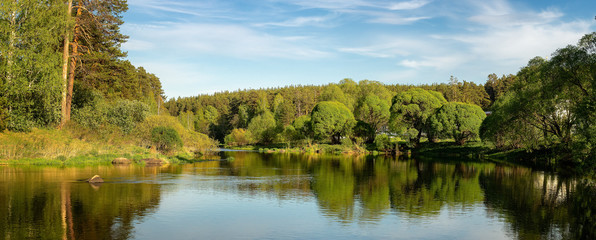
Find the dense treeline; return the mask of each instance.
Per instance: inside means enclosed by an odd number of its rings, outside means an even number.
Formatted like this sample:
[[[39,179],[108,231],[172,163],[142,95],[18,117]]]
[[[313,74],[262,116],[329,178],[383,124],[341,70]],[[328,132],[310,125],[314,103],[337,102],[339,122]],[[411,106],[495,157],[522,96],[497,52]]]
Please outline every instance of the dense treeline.
[[[136,67],[126,60],[126,52],[122,51],[121,46],[128,38],[120,32],[120,27],[123,23],[122,15],[128,8],[126,0],[34,0],[8,1],[2,0],[0,7],[0,132],[7,130],[11,132],[28,132],[37,128],[64,128],[75,131],[74,138],[85,139],[92,135],[100,135],[99,139],[110,134],[112,138],[123,137],[137,139],[137,145],[144,147],[159,144],[149,142],[151,129],[145,129],[149,126],[156,127],[166,124],[169,130],[186,131],[177,121],[171,121],[166,115],[158,118],[148,116],[168,113],[162,104],[165,98],[159,78],[140,67]],[[195,142],[186,144],[195,149],[214,145],[207,137],[195,132],[179,133],[181,140]]]
[[[214,94],[168,100],[165,105],[172,116],[177,116],[184,126],[231,145],[286,143],[304,143],[312,140],[337,144],[346,136],[352,137],[355,141],[363,143],[373,143],[379,133],[402,132],[409,137],[418,144],[422,135],[432,134],[426,119],[447,101],[464,103],[468,105],[481,107],[488,109],[492,103],[485,88],[491,89],[493,94],[501,94],[505,89],[492,87],[511,77],[505,76],[498,78],[491,74],[492,82],[485,86],[465,81],[461,82],[452,76],[449,84],[439,84],[415,86],[411,85],[387,85],[376,81],[364,80],[357,82],[350,79],[344,79],[339,82],[321,86],[304,86],[300,85],[277,88],[219,92]],[[424,110],[423,116],[411,116],[398,107],[406,105],[401,102],[395,103],[406,99],[394,99],[400,93],[410,93],[403,98],[427,94],[440,98],[439,103]],[[408,120],[395,120],[400,114],[414,122],[412,126],[405,126],[401,123]],[[412,105],[420,106],[428,101],[424,97]]]
[[[482,131],[483,138],[492,141],[500,149],[522,148],[532,150],[538,150],[551,158],[556,155],[556,160],[562,160],[566,162],[576,161],[589,168],[595,168],[596,162],[596,32],[584,36],[577,45],[571,45],[554,52],[549,60],[538,57],[529,61],[528,65],[522,68],[506,93],[497,99],[493,107],[493,114],[489,116],[483,124]]]
[[[350,79],[322,86],[298,86],[252,90],[241,90],[168,100],[165,104],[170,114],[177,117],[188,128],[208,135],[231,146],[279,143],[294,145],[317,143],[343,144],[347,145],[369,143],[381,151],[391,148],[391,139],[396,137],[415,147],[424,139],[433,142],[442,139],[451,139],[460,145],[481,135],[485,141],[500,150],[523,149],[527,152],[536,152],[544,158],[591,165],[595,163],[596,130],[595,125],[596,100],[594,83],[596,74],[596,32],[583,36],[578,45],[565,47],[556,51],[550,60],[539,58],[533,59],[515,75],[489,75],[485,84],[481,85],[451,77],[448,84],[418,85],[389,85],[367,80],[356,82]]]

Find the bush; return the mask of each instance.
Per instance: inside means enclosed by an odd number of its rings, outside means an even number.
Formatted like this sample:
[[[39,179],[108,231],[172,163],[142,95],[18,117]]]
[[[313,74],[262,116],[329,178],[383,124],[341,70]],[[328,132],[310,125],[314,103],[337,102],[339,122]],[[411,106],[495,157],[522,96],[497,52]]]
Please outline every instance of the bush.
[[[248,145],[254,143],[252,136],[249,132],[244,129],[233,129],[231,133],[225,137],[225,144],[229,146],[243,146]]]
[[[154,145],[158,151],[166,152],[170,152],[179,148],[183,147],[183,142],[178,133],[175,129],[168,127],[163,127],[159,126],[161,127],[156,127],[152,129],[151,134],[151,138]]]
[[[102,126],[106,121],[107,105],[102,94],[97,92],[90,92],[86,95],[84,103],[78,103],[73,101],[73,106],[72,120],[84,127],[95,130]],[[82,94],[78,94],[77,96]]]
[[[136,124],[144,121],[147,116],[149,112],[149,107],[145,104],[141,102],[137,101],[121,100],[116,102],[115,106],[109,109],[107,113],[107,118],[108,122],[117,126],[125,133],[130,133],[134,128]]]
[[[148,117],[141,123],[137,124],[134,133],[136,138],[140,140],[140,145],[149,146],[153,144],[151,140],[152,138],[152,130],[156,127],[167,127],[175,129],[179,134],[184,144],[184,150],[196,153],[205,153],[213,150],[217,148],[217,143],[206,135],[189,130],[182,126],[178,120],[174,117],[162,115],[153,115]]]
[[[388,135],[384,134],[381,134],[377,135],[374,141],[375,149],[379,151],[386,151],[391,149],[391,141]]]

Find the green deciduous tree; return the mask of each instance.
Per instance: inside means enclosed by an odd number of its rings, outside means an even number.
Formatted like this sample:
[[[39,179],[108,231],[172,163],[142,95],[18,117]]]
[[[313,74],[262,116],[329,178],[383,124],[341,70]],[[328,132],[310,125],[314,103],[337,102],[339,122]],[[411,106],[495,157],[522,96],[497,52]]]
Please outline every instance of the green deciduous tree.
[[[419,143],[423,132],[426,128],[427,119],[434,113],[436,109],[440,108],[446,101],[442,94],[438,92],[425,90],[418,88],[414,88],[398,94],[392,100],[391,114],[389,122],[389,125],[393,131],[402,134],[407,134],[409,138],[417,144]]]
[[[233,129],[231,133],[225,137],[225,144],[229,146],[243,146],[255,143],[251,133],[245,129]]]
[[[47,126],[56,123],[60,117],[60,92],[61,88],[60,69],[61,65],[60,40],[66,26],[65,17],[66,13],[63,1],[53,0],[44,1],[26,0],[20,1],[3,1],[0,7],[0,121],[6,121],[5,125],[11,130],[20,131],[26,131],[33,127]]]
[[[387,100],[382,99],[375,95],[368,95],[359,103],[354,112],[356,119],[364,122],[369,125],[372,130],[366,137],[367,142],[371,142],[374,141],[376,135],[382,128],[386,126],[390,116],[390,108],[389,104]]]
[[[339,102],[343,104],[351,110],[353,105],[352,100],[345,95],[343,91],[338,85],[334,84],[330,84],[324,88],[319,97],[319,101],[334,101]]]
[[[317,104],[314,108],[311,114],[311,124],[313,132],[316,138],[321,139],[329,139],[334,144],[339,144],[342,137],[349,136],[356,123],[356,121],[351,111],[344,105],[342,103],[330,101],[324,101]]]
[[[467,141],[478,137],[480,127],[486,116],[485,112],[478,106],[470,104],[454,102],[446,103],[440,108],[428,119],[429,135],[444,137],[454,138],[457,144],[462,145]]]
[[[253,137],[255,141],[266,144],[271,143],[275,137],[277,124],[276,126],[275,118],[272,113],[268,111],[266,111],[261,114],[257,116],[252,119],[248,126],[248,130]]]
[[[594,133],[596,101],[595,85],[596,73],[596,33],[591,33],[583,37],[576,46],[571,45],[556,51],[549,61],[538,57],[531,60],[517,75],[518,79],[512,86],[502,102],[495,103],[494,112],[487,120],[483,127],[486,132],[499,133],[516,130],[508,129],[512,122],[518,124],[520,129],[529,129],[534,134],[533,139],[537,140],[537,144],[526,144],[521,147],[534,148],[558,148],[558,153],[564,159],[580,162],[594,157]],[[482,135],[490,137],[489,133]],[[517,136],[512,134],[504,136]],[[511,141],[516,139],[503,139]]]
[[[107,112],[107,120],[108,122],[117,126],[125,133],[130,133],[134,128],[137,123],[143,122],[148,115],[149,109],[147,105],[141,102],[137,101],[124,100],[120,100],[115,103],[113,107],[109,108]]]

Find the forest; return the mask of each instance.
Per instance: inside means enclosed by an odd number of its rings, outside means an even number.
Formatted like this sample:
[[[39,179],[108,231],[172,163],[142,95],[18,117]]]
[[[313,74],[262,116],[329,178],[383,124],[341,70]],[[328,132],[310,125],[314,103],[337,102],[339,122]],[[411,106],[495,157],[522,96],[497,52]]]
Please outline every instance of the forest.
[[[515,75],[489,75],[484,85],[459,80],[451,75],[448,83],[425,85],[395,85],[367,80],[356,81],[348,79],[322,86],[308,86],[298,85],[276,88],[229,91],[168,100],[165,105],[170,115],[177,116],[182,125],[189,129],[205,134],[231,147],[250,145],[310,146],[314,144],[339,144],[360,149],[372,149],[380,151],[396,151],[400,143],[411,149],[420,146],[421,142],[452,142],[457,145],[464,145],[468,140],[481,141],[493,152],[511,152],[522,153],[518,158],[531,158],[536,161],[567,164],[587,169],[595,169],[596,159],[594,147],[596,134],[595,117],[596,33],[590,33],[582,37],[576,45],[570,45],[554,52],[550,59],[538,57],[532,59]]]
[[[188,97],[167,99],[157,76],[131,64],[121,46],[128,38],[120,32],[122,15],[128,8],[126,0],[50,0],[44,1],[24,0],[0,4],[0,132],[1,158],[19,158],[19,146],[34,146],[39,149],[47,148],[48,144],[35,145],[36,139],[27,139],[27,133],[37,133],[42,129],[64,133],[68,143],[127,145],[169,153],[181,150],[197,153],[216,148],[217,141],[227,147],[260,146],[304,147],[320,144],[386,152],[407,148],[416,148],[425,143],[446,142],[464,146],[469,141],[480,142],[497,152],[513,151],[536,154],[549,161],[554,160],[587,169],[594,169],[596,165],[596,92],[596,33],[585,34],[576,44],[557,49],[549,58],[533,58],[514,75],[489,75],[484,85],[451,76],[447,83],[427,85],[398,85],[369,80],[356,81],[347,78],[335,83],[319,86],[298,84],[284,87],[227,91]],[[43,156],[55,157],[64,153]]]
[[[174,118],[167,116],[163,103],[165,96],[159,78],[142,67],[136,67],[126,60],[127,54],[120,47],[129,38],[120,32],[120,26],[124,23],[121,16],[128,8],[126,0],[50,0],[46,1],[25,0],[21,1],[4,1],[0,6],[0,130],[0,157],[5,159],[29,157],[71,157],[82,154],[120,151],[136,152],[153,147],[163,151],[182,150],[179,143],[185,142],[184,150],[188,152],[202,152],[215,147],[214,142],[204,135],[184,129]],[[174,144],[168,148],[162,147],[164,140]],[[168,131],[158,131],[165,127]],[[133,146],[128,149],[121,146]]]

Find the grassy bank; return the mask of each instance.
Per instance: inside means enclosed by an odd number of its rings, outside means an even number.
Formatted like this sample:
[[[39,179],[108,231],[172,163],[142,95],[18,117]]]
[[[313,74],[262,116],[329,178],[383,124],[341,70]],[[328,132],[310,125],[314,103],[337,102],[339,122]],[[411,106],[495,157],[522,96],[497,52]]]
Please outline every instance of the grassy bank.
[[[463,160],[478,160],[476,159],[488,160],[501,163],[508,163],[522,165],[533,169],[577,175],[595,175],[596,171],[596,167],[590,162],[575,161],[569,158],[569,153],[564,151],[552,148],[528,151],[524,149],[504,150],[498,150],[492,144],[476,141],[468,142],[461,146],[449,141],[448,142],[434,143],[425,142],[418,148],[412,150],[415,156],[419,156],[433,158],[455,158]]]
[[[180,125],[176,118],[165,116],[150,116],[143,122],[137,124],[131,132],[124,132],[118,127],[106,125],[96,129],[91,129],[72,123],[60,129],[33,129],[28,132],[13,132],[5,131],[0,134],[0,164],[24,164],[47,165],[92,165],[110,163],[114,158],[123,157],[131,159],[152,158],[165,159],[171,163],[190,161],[198,158],[202,155],[209,153],[216,149],[216,143],[204,135],[189,131]],[[182,144],[174,149],[160,152],[152,140],[151,130],[158,126],[166,126],[175,130],[180,136]]]

